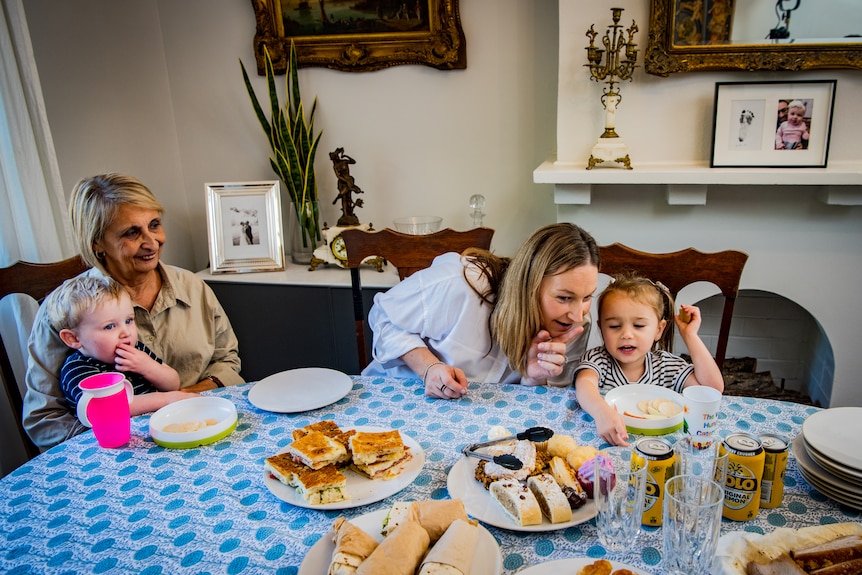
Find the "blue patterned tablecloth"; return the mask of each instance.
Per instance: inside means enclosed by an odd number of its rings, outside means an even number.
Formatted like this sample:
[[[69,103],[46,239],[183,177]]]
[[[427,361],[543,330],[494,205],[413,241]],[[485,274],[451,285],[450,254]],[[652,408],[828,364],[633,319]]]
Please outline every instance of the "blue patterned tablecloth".
[[[425,398],[421,381],[354,377],[351,393],[331,406],[299,414],[276,414],[257,409],[247,399],[249,384],[209,392],[235,402],[240,419],[236,431],[220,442],[190,450],[169,450],[154,444],[148,434],[149,415],[133,418],[133,439],[125,449],[101,449],[90,431],[55,447],[0,480],[0,573],[139,573],[154,574],[205,573],[251,574],[263,573],[296,574],[305,554],[327,531],[333,519],[341,514],[349,518],[391,506],[395,500],[448,498],[446,479],[464,444],[482,441],[491,425],[502,425],[515,431],[539,424],[573,436],[581,443],[600,446],[592,419],[576,407],[572,390],[495,384],[471,384],[469,394],[459,402]],[[344,427],[367,425],[395,428],[416,439],[426,453],[426,464],[417,479],[402,492],[369,506],[341,511],[320,511],[294,507],[274,497],[263,483],[262,460],[290,443],[292,429],[323,419],[332,419]],[[505,575],[538,563],[573,556],[606,557],[597,539],[594,520],[561,531],[524,533],[488,527],[500,544]],[[804,482],[792,454],[788,461],[784,502],[778,509],[762,510],[757,519],[744,523],[723,521],[722,531],[745,530],[767,532],[781,526],[796,527],[860,519],[860,513],[829,500]],[[720,426],[722,435],[735,431],[774,432],[793,438],[800,432],[803,420],[818,408],[771,400],[725,397],[721,405]],[[661,573],[661,529],[646,528],[628,552],[610,557],[656,574]]]

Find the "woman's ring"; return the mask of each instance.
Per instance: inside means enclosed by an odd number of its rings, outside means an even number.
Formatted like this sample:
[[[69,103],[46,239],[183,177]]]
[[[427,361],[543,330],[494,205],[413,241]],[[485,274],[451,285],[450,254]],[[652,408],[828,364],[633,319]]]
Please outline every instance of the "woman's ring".
[[[443,391],[448,388],[447,387],[445,384],[441,384],[440,389],[441,392],[445,392]]]

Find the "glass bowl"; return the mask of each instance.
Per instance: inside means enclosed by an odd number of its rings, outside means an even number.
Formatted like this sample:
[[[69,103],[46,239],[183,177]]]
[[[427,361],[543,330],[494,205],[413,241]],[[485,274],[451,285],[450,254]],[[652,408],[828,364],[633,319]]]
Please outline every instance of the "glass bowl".
[[[434,233],[440,230],[442,221],[442,217],[432,216],[412,216],[395,219],[393,222],[397,231],[412,235],[424,235]]]

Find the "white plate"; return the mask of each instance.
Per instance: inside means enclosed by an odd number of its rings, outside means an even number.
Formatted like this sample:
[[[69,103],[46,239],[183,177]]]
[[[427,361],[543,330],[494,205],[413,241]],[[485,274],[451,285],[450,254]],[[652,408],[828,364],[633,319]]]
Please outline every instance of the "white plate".
[[[844,466],[839,463],[827,458],[811,446],[804,442],[804,436],[801,436],[807,454],[825,470],[849,482],[862,488],[862,471],[857,471]]]
[[[543,523],[538,525],[523,526],[516,524],[484,487],[480,482],[475,479],[475,469],[479,461],[475,458],[461,457],[449,472],[447,479],[447,486],[450,496],[454,499],[462,499],[468,515],[487,524],[508,530],[536,532],[559,530],[586,522],[596,516],[595,502],[590,498],[583,507],[572,511],[573,515],[572,521],[553,524],[543,515]]]
[[[622,415],[628,431],[632,433],[643,435],[664,435],[682,428],[684,413],[682,409],[675,417],[656,419],[641,419],[625,415],[624,412],[641,413],[637,405],[639,401],[661,398],[672,400],[682,408],[685,404],[682,395],[668,388],[657,385],[650,385],[636,384],[634,385],[624,385],[613,388],[605,394],[605,401],[614,408]]]
[[[857,471],[862,471],[862,450],[859,446],[859,438],[862,433],[862,407],[840,407],[825,410],[814,413],[803,422],[802,430],[806,443],[828,458]]]
[[[826,496],[834,500],[857,509],[862,508],[862,488],[850,484],[835,476],[830,474],[817,464],[808,454],[803,437],[799,434],[792,444],[793,452],[801,472],[806,481]]]
[[[496,540],[485,528],[480,525],[478,539],[472,567],[471,575],[500,575],[502,571],[502,560],[499,546]],[[301,564],[297,575],[327,575],[332,553],[334,549],[334,545],[327,532],[309,551]],[[383,509],[360,516],[350,520],[352,524],[364,530],[379,542],[384,538],[380,533],[383,521],[389,510]]]
[[[258,382],[248,393],[248,399],[255,406],[264,410],[281,413],[294,413],[308,411],[324,407],[344,398],[352,388],[352,380],[348,375],[335,370],[324,368],[301,368],[289,370],[271,375]]]
[[[551,561],[535,565],[517,573],[519,575],[551,575],[574,574],[580,569],[597,561],[598,559],[585,558],[573,558]],[[650,575],[649,573],[627,564],[614,561],[610,561],[614,570],[621,569],[627,569],[638,575]]]
[[[400,474],[391,480],[373,480],[350,469],[342,471],[346,477],[346,490],[350,499],[333,503],[314,505],[309,503],[297,493],[295,488],[286,485],[271,476],[267,470],[263,471],[265,486],[278,498],[292,505],[299,507],[318,510],[327,510],[348,509],[370,504],[384,499],[399,492],[411,484],[419,474],[425,462],[425,456],[423,448],[412,438],[401,432],[404,445],[409,447],[412,457]],[[365,426],[358,426],[354,428],[344,428],[343,430],[355,429],[359,431],[371,432],[388,431],[382,428]],[[285,452],[286,448],[278,452]]]

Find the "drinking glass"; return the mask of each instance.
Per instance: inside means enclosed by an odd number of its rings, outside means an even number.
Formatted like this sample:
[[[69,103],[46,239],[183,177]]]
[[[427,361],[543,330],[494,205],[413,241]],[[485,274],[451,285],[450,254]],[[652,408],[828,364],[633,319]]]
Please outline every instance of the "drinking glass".
[[[709,573],[719,539],[724,497],[724,490],[722,486],[704,476],[681,475],[673,477],[666,482],[663,506],[663,557],[664,571],[670,575],[690,575],[696,573]]]
[[[674,444],[675,460],[673,475],[688,475],[701,476],[712,479],[724,487],[727,473],[727,466],[729,453],[722,454],[720,448],[720,442],[717,437],[713,442],[706,445],[696,443],[691,437],[686,436],[681,438]]]
[[[610,552],[619,552],[630,548],[639,534],[644,506],[647,467],[643,466],[636,470],[632,470],[632,447],[612,447],[600,451],[594,460],[593,492],[597,513],[596,521],[598,537],[603,547]]]

